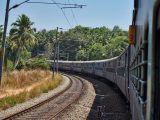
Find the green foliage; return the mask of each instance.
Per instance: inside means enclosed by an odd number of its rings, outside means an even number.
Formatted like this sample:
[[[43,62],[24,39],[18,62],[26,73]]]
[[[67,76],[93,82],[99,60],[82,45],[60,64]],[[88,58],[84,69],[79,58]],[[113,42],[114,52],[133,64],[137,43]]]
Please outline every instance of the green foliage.
[[[107,50],[107,56],[114,57],[120,55],[122,52],[123,51],[125,50],[128,44],[127,40],[128,42],[128,40],[126,36],[119,36],[117,37],[116,37],[112,39],[111,40],[109,44],[108,43],[107,48],[110,48],[108,49]]]
[[[7,60],[7,70],[13,70],[14,66],[12,61],[11,60]]]
[[[1,99],[0,100],[0,109],[4,109],[3,110],[8,108],[11,107],[15,106],[16,104],[21,103],[28,99],[27,96],[27,92],[23,92],[17,95],[9,96],[8,96]]]
[[[46,29],[42,30],[35,33],[35,29],[33,27],[32,29],[33,22],[30,21],[29,17],[23,14],[19,16],[16,22],[12,23],[12,28],[9,35],[7,42],[6,57],[8,59],[14,63],[14,68],[19,69],[38,69],[36,68],[43,69],[47,69],[49,68],[49,64],[46,59],[52,59],[53,61],[54,56],[56,43],[59,43],[59,49],[60,47],[59,53],[60,57],[58,58],[61,60],[97,60],[109,58],[117,56],[128,46],[127,37],[128,32],[123,30],[117,26],[115,26],[112,30],[104,26],[102,27],[91,28],[89,27],[77,26],[74,28],[67,30],[69,31],[60,32],[60,31],[57,33],[56,29],[47,31]],[[0,39],[2,35],[2,27],[0,27]],[[39,56],[43,56],[46,58],[36,58]],[[12,65],[7,69],[13,69]],[[56,32],[57,34],[57,40],[56,37]]]
[[[87,52],[86,51],[82,49],[83,50],[79,50],[76,55],[76,60],[87,60]]]
[[[103,43],[94,43],[94,44],[89,46],[86,50],[79,50],[76,57],[78,60],[97,60],[104,59],[106,56],[106,47],[101,44]]]
[[[44,53],[51,54],[53,51],[55,42],[56,30],[54,30],[46,31],[45,29],[41,31],[40,31],[35,34],[35,36],[37,40],[37,42],[35,46],[31,49],[32,53],[32,56],[36,56],[40,54],[46,54]],[[50,58],[50,55],[49,56]]]
[[[59,32],[57,41],[58,40],[60,48],[60,59],[65,61],[68,57],[70,61],[71,60],[93,60],[109,58],[119,55],[127,46],[127,36],[128,32],[121,29],[117,26],[115,26],[112,30],[108,28],[104,27],[91,28],[89,27],[76,26],[76,27],[64,32]],[[54,52],[56,40],[55,38],[56,34],[56,30],[51,30],[49,31],[43,30],[36,33],[36,36],[38,40],[38,44],[32,48],[32,55],[35,56],[40,55],[38,54],[43,54],[49,58],[49,59],[53,59]]]
[[[100,43],[96,43],[91,46],[90,47],[88,51],[89,53],[89,57],[88,55],[89,59],[90,60],[98,60],[106,58],[105,57],[106,51],[105,46],[104,46]]]
[[[27,60],[31,58],[31,52],[30,52],[26,50],[24,50],[23,52],[22,50],[21,57],[22,59]]]
[[[26,61],[24,59],[20,59],[18,65],[17,64],[16,69],[20,70],[26,68]]]
[[[49,63],[46,58],[33,58],[31,59],[26,62],[26,67],[25,65],[26,69],[41,69],[45,70],[49,69],[49,65],[50,67]]]
[[[11,49],[14,49],[16,56],[14,58],[14,62],[15,68],[16,68],[20,60],[21,56],[23,52],[23,51],[27,51],[29,49],[35,44],[36,40],[35,36],[34,35],[35,29],[31,27],[33,24],[34,23],[30,21],[29,17],[23,14],[15,21],[17,22],[12,23],[12,29],[10,31],[10,39],[9,37],[10,45]]]
[[[0,25],[0,42],[2,39],[3,30],[2,25]]]
[[[16,68],[17,69],[19,70],[24,69],[40,69],[45,70],[49,69],[49,65],[50,67],[49,63],[46,58],[31,58],[27,60],[21,59],[20,59],[19,63]]]

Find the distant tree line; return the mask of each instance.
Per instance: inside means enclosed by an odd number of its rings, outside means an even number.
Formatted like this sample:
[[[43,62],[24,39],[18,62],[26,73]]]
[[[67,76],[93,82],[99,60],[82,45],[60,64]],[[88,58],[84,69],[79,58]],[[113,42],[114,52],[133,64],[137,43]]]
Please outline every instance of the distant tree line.
[[[128,45],[128,40],[127,35],[128,37],[128,32],[121,29],[117,26],[115,26],[112,30],[108,28],[104,27],[91,28],[87,27],[79,26],[75,26],[77,27],[67,30],[69,31],[64,31],[58,32],[58,40],[60,48],[60,59],[63,60],[97,60],[111,58],[117,56],[123,51],[125,50]],[[56,42],[55,35],[56,37],[56,30],[50,30],[48,31],[44,29],[45,30],[39,31],[35,34],[38,42],[33,48],[32,51],[32,55],[35,56],[39,55],[43,55],[43,54],[52,59],[53,59],[53,55]]]
[[[56,29],[50,30],[44,30],[38,31],[31,25],[35,24],[29,19],[29,17],[23,14],[24,15],[19,16],[17,20],[11,25],[12,27],[9,33],[7,40],[7,44],[5,60],[6,65],[13,69],[32,68],[36,68],[36,66],[42,68],[48,68],[47,61],[47,59],[54,59],[55,47],[59,42],[59,50],[60,60],[97,60],[111,58],[119,55],[123,51],[125,50],[128,45],[127,38],[128,32],[123,30],[117,26],[112,29],[105,27],[90,28],[90,27],[77,26],[73,28],[66,31],[58,31],[58,35]],[[3,31],[2,26],[0,26],[0,39],[2,39],[2,35]],[[58,37],[56,42],[56,33]]]

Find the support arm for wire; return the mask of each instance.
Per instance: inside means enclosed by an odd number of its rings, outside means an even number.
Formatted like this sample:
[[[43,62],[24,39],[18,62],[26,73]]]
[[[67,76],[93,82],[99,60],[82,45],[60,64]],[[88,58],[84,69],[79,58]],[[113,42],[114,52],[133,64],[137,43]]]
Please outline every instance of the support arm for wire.
[[[29,2],[29,0],[25,3],[36,4],[48,4],[46,5],[51,4],[61,5],[72,6],[76,8],[83,8],[81,7],[85,6],[87,5],[83,5],[73,4],[67,4],[54,2]]]

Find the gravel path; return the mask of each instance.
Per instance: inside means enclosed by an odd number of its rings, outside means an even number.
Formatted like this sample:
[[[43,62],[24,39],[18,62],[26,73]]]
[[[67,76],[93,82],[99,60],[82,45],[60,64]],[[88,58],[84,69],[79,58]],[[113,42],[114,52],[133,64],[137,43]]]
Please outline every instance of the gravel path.
[[[63,80],[59,86],[53,90],[48,92],[49,93],[44,93],[40,95],[40,96],[33,99],[27,101],[21,104],[18,104],[15,106],[6,110],[0,112],[0,119],[2,119],[6,118],[6,117],[19,112],[31,107],[32,106],[33,106],[51,97],[56,95],[62,91],[67,88],[67,87],[70,83],[70,81],[67,77],[63,76],[64,79]]]

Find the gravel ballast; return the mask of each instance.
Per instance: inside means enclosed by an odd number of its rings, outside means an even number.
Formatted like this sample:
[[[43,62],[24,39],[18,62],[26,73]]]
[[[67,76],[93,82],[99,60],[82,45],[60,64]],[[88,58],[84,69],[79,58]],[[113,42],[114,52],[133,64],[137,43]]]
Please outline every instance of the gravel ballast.
[[[83,92],[80,98],[81,99],[77,99],[79,100],[69,106],[68,108],[55,118],[52,120],[86,120],[88,115],[89,115],[90,111],[96,95],[95,91],[92,84],[89,82],[85,80],[83,80],[84,86]]]
[[[0,112],[0,119],[3,119],[9,116],[24,110],[31,107],[36,105],[42,102],[43,101],[47,100],[47,99],[52,97],[58,94],[62,91],[66,89],[69,85],[71,81],[70,81],[67,77],[63,76],[63,80],[59,86],[53,90],[49,91],[48,93],[44,93],[39,96],[29,100],[23,103],[19,104],[18,104],[15,106]]]
[[[102,82],[98,81],[101,79],[95,78],[96,79],[86,77],[82,77],[87,80],[83,80],[84,84],[84,90],[79,100],[72,104],[65,110],[55,118],[52,120],[102,120],[130,120],[130,114],[126,100],[121,96],[120,90],[110,84],[106,84]]]

